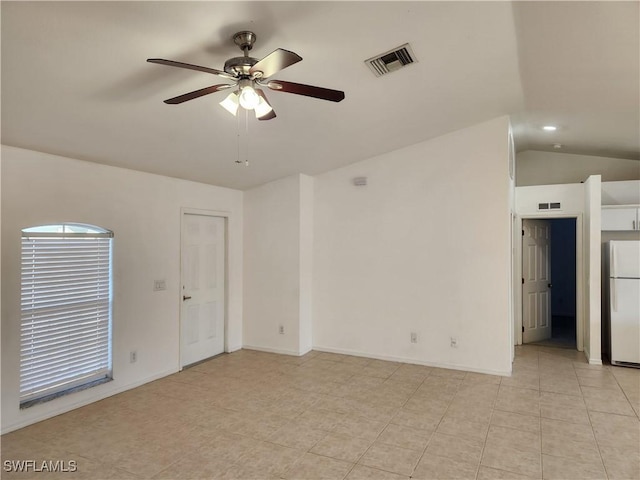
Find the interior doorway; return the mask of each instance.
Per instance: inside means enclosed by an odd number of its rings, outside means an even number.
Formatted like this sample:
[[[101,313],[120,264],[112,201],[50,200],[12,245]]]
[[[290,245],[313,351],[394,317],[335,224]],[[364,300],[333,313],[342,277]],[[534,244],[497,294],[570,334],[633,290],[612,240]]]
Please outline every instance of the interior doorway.
[[[578,301],[577,288],[577,225],[576,218],[538,218],[522,220],[522,343],[576,349],[578,345],[577,326],[578,318],[577,309]]]

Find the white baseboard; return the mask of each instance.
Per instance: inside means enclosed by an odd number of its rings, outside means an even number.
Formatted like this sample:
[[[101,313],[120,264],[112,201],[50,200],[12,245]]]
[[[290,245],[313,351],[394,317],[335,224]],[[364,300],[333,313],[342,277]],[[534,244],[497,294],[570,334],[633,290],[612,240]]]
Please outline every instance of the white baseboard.
[[[243,349],[259,351],[268,353],[272,353],[288,355],[293,356],[299,356],[303,355],[309,351],[303,352],[302,353],[297,351],[285,349],[281,349],[268,347],[257,346],[251,345],[243,345]]]
[[[229,346],[227,349],[226,353],[233,353],[233,352],[241,350],[244,347],[241,345],[236,345],[234,346]]]
[[[601,358],[591,358],[589,350],[586,348],[584,348],[583,352],[587,361],[590,365],[603,365],[602,360]]]
[[[435,362],[423,361],[410,358],[385,355],[379,355],[351,350],[345,349],[338,349],[330,347],[314,346],[313,350],[324,352],[342,354],[375,359],[412,364],[463,371],[493,375],[506,376],[511,376],[511,370],[504,371],[500,370],[482,369],[471,366],[450,364]]]
[[[8,433],[38,422],[45,420],[107,398],[156,380],[160,379],[178,372],[179,371],[173,369],[147,377],[141,380],[100,393],[75,403],[65,405],[57,409],[46,411],[39,415],[35,415],[27,419],[2,427],[1,434]],[[67,395],[59,398],[69,398]]]

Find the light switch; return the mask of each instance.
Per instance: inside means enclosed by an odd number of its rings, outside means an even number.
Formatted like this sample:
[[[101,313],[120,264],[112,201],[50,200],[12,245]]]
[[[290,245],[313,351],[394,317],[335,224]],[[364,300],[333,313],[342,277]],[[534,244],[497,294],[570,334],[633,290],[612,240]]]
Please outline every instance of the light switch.
[[[159,291],[166,290],[166,281],[163,279],[159,280],[154,280],[154,291]]]

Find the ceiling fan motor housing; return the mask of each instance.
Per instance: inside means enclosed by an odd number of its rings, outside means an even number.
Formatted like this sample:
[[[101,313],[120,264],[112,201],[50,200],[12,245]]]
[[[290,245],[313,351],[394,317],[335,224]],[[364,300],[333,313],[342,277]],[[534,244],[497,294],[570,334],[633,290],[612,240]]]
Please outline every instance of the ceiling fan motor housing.
[[[252,66],[256,64],[259,60],[255,58],[247,56],[241,57],[235,57],[230,59],[226,61],[224,67],[224,71],[232,75],[237,76],[250,76],[249,70]]]

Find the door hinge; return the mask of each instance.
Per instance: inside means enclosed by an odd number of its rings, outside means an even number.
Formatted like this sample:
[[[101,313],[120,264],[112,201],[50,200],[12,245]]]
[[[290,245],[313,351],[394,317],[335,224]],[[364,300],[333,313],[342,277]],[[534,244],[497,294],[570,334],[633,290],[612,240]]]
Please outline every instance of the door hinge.
[[[526,235],[525,234],[525,232],[523,229],[522,231],[522,236]]]
[[[522,328],[522,333],[524,333],[525,329],[523,325]]]
[[[524,278],[520,279],[522,280],[522,284],[526,283],[525,282]]]

